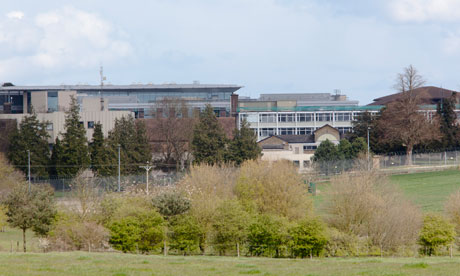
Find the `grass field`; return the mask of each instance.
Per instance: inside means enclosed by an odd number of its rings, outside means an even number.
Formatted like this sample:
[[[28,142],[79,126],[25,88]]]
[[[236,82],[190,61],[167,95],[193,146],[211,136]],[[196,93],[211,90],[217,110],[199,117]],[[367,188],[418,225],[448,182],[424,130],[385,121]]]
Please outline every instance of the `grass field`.
[[[0,275],[111,275],[115,276],[134,275],[259,275],[384,275],[458,275],[460,266],[460,258],[375,258],[323,259],[278,259],[194,256],[190,257],[170,256],[166,257],[158,256],[135,255],[114,253],[95,253],[73,252],[69,253],[15,254],[0,253]]]
[[[460,170],[448,170],[444,171],[395,175],[390,176],[390,181],[398,185],[404,193],[412,202],[421,207],[423,212],[443,212],[446,200],[450,194],[460,189]],[[318,189],[321,191],[314,201],[316,209],[321,213],[322,212],[321,208],[324,201],[323,195],[328,187],[328,182],[318,183]]]
[[[460,189],[460,170],[448,170],[446,171],[419,173],[400,175],[395,175],[390,177],[392,182],[398,184],[407,196],[411,200],[422,208],[423,211],[428,212],[439,212],[443,211],[444,205],[446,200],[449,195],[459,189]]]

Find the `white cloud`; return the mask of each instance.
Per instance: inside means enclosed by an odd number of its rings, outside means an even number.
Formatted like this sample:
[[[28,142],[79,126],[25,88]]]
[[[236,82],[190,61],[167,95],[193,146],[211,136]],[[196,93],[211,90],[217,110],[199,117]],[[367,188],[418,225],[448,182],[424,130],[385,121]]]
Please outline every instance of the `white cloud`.
[[[24,13],[21,11],[12,11],[6,14],[7,18],[12,19],[16,19],[20,20],[24,17]]]
[[[71,68],[86,68],[98,66],[101,62],[105,64],[118,61],[133,55],[132,45],[124,39],[120,39],[116,36],[117,31],[112,25],[95,14],[69,7],[59,9],[38,14],[34,17],[21,20],[10,20],[23,18],[23,13],[17,12],[9,12],[6,20],[0,20],[0,53],[5,57],[0,56],[0,79],[12,77],[25,71],[38,71],[42,69],[53,70],[61,70]]]
[[[408,22],[440,21],[460,21],[460,0],[393,0],[389,2],[390,13],[396,20]]]

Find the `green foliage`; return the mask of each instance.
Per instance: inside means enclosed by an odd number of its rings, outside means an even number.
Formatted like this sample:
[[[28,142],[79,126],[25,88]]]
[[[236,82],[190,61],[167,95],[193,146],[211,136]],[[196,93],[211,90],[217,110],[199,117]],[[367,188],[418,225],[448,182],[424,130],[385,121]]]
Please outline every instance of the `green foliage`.
[[[58,176],[63,177],[75,176],[82,169],[88,168],[91,162],[87,144],[86,131],[83,124],[80,123],[79,106],[75,97],[72,97],[70,108],[66,113],[65,126],[65,131],[62,135],[63,137],[57,151],[54,155],[55,161],[54,165]]]
[[[143,169],[138,167],[151,161],[151,151],[144,121],[135,121],[131,115],[120,119],[116,119],[114,128],[109,132],[108,143],[111,149],[111,152],[115,153],[116,158],[118,151],[118,146],[120,146],[121,174],[126,175],[139,173],[143,171]],[[117,167],[112,167],[112,175],[116,174]]]
[[[442,138],[437,149],[438,150],[442,150],[451,149],[459,146],[458,138],[460,134],[460,128],[457,122],[457,116],[455,112],[456,107],[455,106],[457,98],[455,91],[450,98],[443,98],[437,105],[437,113],[440,125],[440,129],[442,136]]]
[[[339,257],[348,257],[357,256],[361,253],[360,250],[360,242],[359,238],[355,234],[351,233],[342,232],[334,228],[329,228],[329,234],[328,241],[325,247],[326,256]]]
[[[452,244],[455,238],[456,234],[454,225],[450,223],[447,219],[440,215],[436,214],[427,214],[424,218],[423,226],[419,236],[419,244],[423,246],[421,249],[421,253],[430,256],[434,254],[437,254],[442,246],[448,246]]]
[[[221,254],[230,248],[234,248],[238,243],[237,250],[239,249],[239,245],[243,244],[247,236],[247,229],[249,224],[250,218],[249,214],[245,211],[239,202],[234,200],[223,201],[220,206],[217,208],[213,224],[214,242]]]
[[[6,206],[0,205],[0,232],[3,232],[4,230],[4,228],[7,224],[7,218],[8,218],[6,214],[7,210]]]
[[[360,153],[361,154],[367,152],[367,144],[364,137],[359,137],[353,141],[352,144],[352,155],[350,159],[354,159],[358,157]]]
[[[24,176],[20,171],[16,170],[13,166],[9,165],[8,161],[6,159],[3,154],[0,153],[0,203],[7,195],[17,184],[18,183],[24,181]]]
[[[108,227],[111,233],[111,236],[109,241],[115,249],[125,252],[135,252],[139,250],[141,252],[150,252],[158,248],[163,240],[164,233],[163,232],[163,219],[159,213],[153,210],[142,210],[134,214],[132,214],[114,219],[109,225]]]
[[[104,249],[107,247],[109,236],[108,230],[101,225],[94,221],[85,221],[80,219],[77,214],[69,212],[59,212],[56,217],[56,221],[53,228],[49,236],[51,243],[51,248],[54,250],[87,250],[87,251]]]
[[[240,129],[236,128],[234,132],[233,139],[230,141],[227,153],[227,161],[233,163],[239,167],[244,161],[249,160],[255,160],[261,156],[261,149],[257,143],[257,136],[255,132],[249,127],[249,123],[245,120],[242,121]]]
[[[323,250],[328,240],[326,233],[327,230],[326,227],[319,219],[315,218],[316,219],[305,219],[301,221],[296,225],[290,228],[289,231],[290,238],[289,242],[289,246],[294,257],[299,257],[304,258],[308,256],[319,256]]]
[[[118,162],[117,156],[117,152],[111,147],[109,147],[107,140],[103,137],[102,126],[100,123],[96,123],[94,129],[92,141],[89,147],[90,154],[91,158],[91,162],[92,170],[96,175],[101,176],[110,176],[115,174]]]
[[[153,206],[157,208],[158,212],[165,217],[170,217],[182,214],[189,210],[191,206],[190,200],[183,196],[178,192],[170,191],[172,192],[165,192],[160,194],[156,196],[152,199]]]
[[[24,236],[24,251],[26,251],[25,232],[28,229],[32,229],[37,235],[46,236],[48,233],[54,220],[56,213],[54,201],[54,193],[52,189],[48,187],[32,186],[30,191],[30,193],[26,184],[18,184],[8,195],[4,203],[7,208],[8,223],[13,227],[23,230]]]
[[[287,222],[282,218],[271,215],[260,215],[248,226],[248,235],[247,240],[249,253],[254,256],[273,256],[278,257],[282,256],[282,251],[286,248],[287,238]]]
[[[203,163],[209,165],[220,164],[224,161],[226,149],[227,138],[215,115],[211,106],[207,105],[205,110],[201,113],[199,122],[194,129],[192,143],[192,147],[194,158],[194,163],[199,164]]]
[[[184,254],[189,254],[198,249],[200,244],[200,240],[203,234],[200,227],[199,223],[196,218],[190,215],[179,215],[172,218],[170,222],[170,231],[169,235],[170,239],[170,248],[178,250]]]
[[[28,149],[30,152],[31,176],[44,177],[48,176],[47,167],[50,161],[50,152],[48,142],[49,135],[46,130],[47,122],[41,122],[39,121],[35,112],[33,113],[23,118],[18,128],[14,129],[9,138],[10,145],[8,151],[8,158],[13,165],[27,175],[28,171]]]

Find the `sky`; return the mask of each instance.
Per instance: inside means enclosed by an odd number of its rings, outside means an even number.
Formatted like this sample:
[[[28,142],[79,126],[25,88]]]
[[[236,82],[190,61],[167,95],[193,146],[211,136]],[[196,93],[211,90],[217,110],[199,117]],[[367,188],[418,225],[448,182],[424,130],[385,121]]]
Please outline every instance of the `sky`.
[[[44,0],[38,1],[0,0],[0,82],[11,82],[16,85],[99,84],[99,69],[102,64],[108,84],[152,83],[189,83],[234,84],[245,86],[237,93],[243,96],[257,97],[262,93],[334,93],[335,89],[362,104],[370,103],[374,98],[394,93],[395,76],[412,63],[426,80],[426,84],[460,91],[460,0],[224,0],[107,0]]]

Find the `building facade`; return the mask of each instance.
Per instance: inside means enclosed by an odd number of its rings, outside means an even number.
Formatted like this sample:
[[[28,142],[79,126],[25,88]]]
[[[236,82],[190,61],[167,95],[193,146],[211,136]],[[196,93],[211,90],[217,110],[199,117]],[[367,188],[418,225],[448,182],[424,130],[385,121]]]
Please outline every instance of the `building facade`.
[[[233,93],[242,87],[237,85],[201,84],[196,82],[192,84],[163,84],[159,85],[151,84],[117,85],[70,85],[48,86],[14,86],[10,84],[1,86],[0,89],[0,113],[26,113],[27,109],[28,103],[32,103],[35,109],[39,108],[51,112],[59,110],[59,107],[63,104],[60,100],[60,95],[68,93],[76,93],[79,99],[88,98],[97,99],[99,103],[97,105],[100,111],[107,109],[111,111],[129,111],[134,113],[136,118],[145,118],[154,117],[161,113],[161,106],[157,106],[163,99],[175,99],[183,101],[186,104],[188,111],[183,113],[184,117],[190,116],[203,109],[208,104],[212,105],[217,116],[222,117],[227,117],[231,116],[232,110],[232,106],[231,102]]]
[[[358,101],[349,101],[345,95],[332,95],[328,93],[306,93],[304,94],[262,94],[260,98],[255,100],[249,99],[239,101],[238,110],[238,126],[240,127],[242,121],[245,120],[249,123],[250,128],[256,132],[258,141],[274,135],[310,135],[322,127],[328,125],[338,130],[340,134],[346,133],[352,131],[352,123],[360,113],[367,111],[375,114],[379,112],[382,106],[358,106]]]

